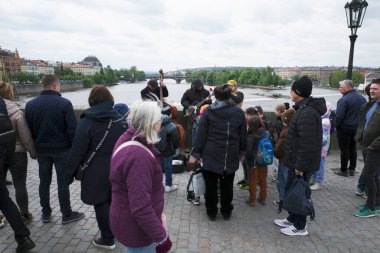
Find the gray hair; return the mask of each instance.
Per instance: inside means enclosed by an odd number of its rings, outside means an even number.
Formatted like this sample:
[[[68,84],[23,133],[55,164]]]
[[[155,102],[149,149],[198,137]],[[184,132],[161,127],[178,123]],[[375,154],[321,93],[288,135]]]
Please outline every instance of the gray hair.
[[[128,120],[132,126],[136,129],[136,135],[143,135],[146,139],[148,144],[154,144],[160,141],[158,134],[153,128],[155,123],[159,121],[162,117],[160,108],[156,102],[150,101],[138,101],[133,104],[128,117]]]
[[[343,80],[338,83],[341,85],[343,85],[341,84],[348,86],[353,89],[354,88],[353,84],[351,80]]]

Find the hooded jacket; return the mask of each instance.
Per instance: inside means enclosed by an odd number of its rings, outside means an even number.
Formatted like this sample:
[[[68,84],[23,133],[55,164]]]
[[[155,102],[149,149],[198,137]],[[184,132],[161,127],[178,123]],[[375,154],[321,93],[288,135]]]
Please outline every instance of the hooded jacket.
[[[252,133],[248,135],[247,140],[247,145],[245,157],[249,168],[253,168],[255,165],[256,158],[259,144],[259,141],[265,138],[266,134],[266,132],[265,128],[259,128],[256,133]]]
[[[210,95],[210,92],[207,90],[203,88],[201,91],[197,91],[193,88],[187,89],[183,96],[181,100],[181,105],[182,105],[184,109],[186,109],[190,106],[194,106],[201,101],[206,98]],[[206,100],[204,104],[211,104],[211,99],[207,100]]]
[[[156,147],[160,152],[162,156],[171,156],[175,154],[175,150],[179,147],[179,134],[176,126],[167,115],[162,115],[162,119],[161,128],[159,135],[160,137],[160,142],[156,144]]]
[[[308,97],[310,98],[305,98],[298,102],[293,106],[296,111],[289,126],[288,133],[285,140],[284,153],[285,155],[284,162],[287,167],[291,169],[296,169],[303,172],[312,172],[318,170],[320,165],[322,142],[322,131],[321,116],[325,114],[326,110],[326,103],[324,98],[318,98]]]
[[[217,101],[206,108],[199,122],[197,139],[192,153],[194,157],[202,158],[204,170],[222,175],[225,173],[230,174],[236,172],[239,167],[239,156],[245,155],[247,136],[246,121],[244,112],[239,108],[233,104],[225,101]]]
[[[15,152],[26,152],[26,150],[29,152],[31,157],[34,158],[36,157],[36,153],[33,141],[30,130],[26,121],[24,114],[16,103],[12,101],[8,100],[4,100],[6,104],[7,110],[14,129],[16,130],[16,147]]]
[[[98,104],[86,110],[81,114],[80,118],[73,142],[73,144],[68,161],[67,172],[72,182],[75,171],[79,165],[87,161],[90,156],[104,136],[111,119],[113,120],[110,130],[104,142],[91,161],[89,165],[85,170],[84,177],[81,183],[81,199],[85,204],[94,205],[111,198],[111,186],[109,180],[109,172],[111,156],[113,148],[117,140],[125,130],[124,125],[121,121],[122,117],[113,107],[113,102],[108,101]]]

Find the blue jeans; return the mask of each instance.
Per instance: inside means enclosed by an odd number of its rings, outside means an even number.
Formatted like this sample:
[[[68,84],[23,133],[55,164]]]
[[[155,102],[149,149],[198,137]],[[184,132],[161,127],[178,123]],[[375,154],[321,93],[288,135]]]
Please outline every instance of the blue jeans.
[[[156,252],[155,247],[155,246],[153,243],[147,246],[135,248],[129,247],[126,246],[126,251],[124,252],[129,253],[154,253]]]
[[[314,172],[313,177],[316,181],[318,183],[322,185],[324,180],[324,173],[325,161],[325,157],[321,157],[320,163],[320,167],[319,170]]]
[[[278,164],[277,183],[277,189],[279,194],[279,198],[280,200],[284,200],[285,196],[285,189],[287,181],[288,175],[288,171],[289,169],[283,164],[285,163],[280,163]]]
[[[39,171],[40,183],[39,188],[40,202],[43,214],[49,214],[53,211],[50,206],[50,187],[53,173],[52,169],[54,164],[57,175],[58,193],[59,202],[60,206],[60,210],[63,215],[70,215],[72,212],[70,204],[70,197],[69,186],[65,171],[66,171],[66,168],[68,152],[61,152],[63,153],[42,154],[38,154]]]
[[[161,164],[163,169],[165,173],[165,185],[168,186],[172,186],[172,163],[173,157],[171,156],[161,156]]]

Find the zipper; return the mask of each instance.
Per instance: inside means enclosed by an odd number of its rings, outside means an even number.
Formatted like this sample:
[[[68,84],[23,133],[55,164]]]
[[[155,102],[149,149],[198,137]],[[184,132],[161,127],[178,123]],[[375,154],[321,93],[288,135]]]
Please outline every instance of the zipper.
[[[227,172],[226,163],[227,165],[227,154],[229,142],[230,128],[230,123],[228,120],[227,125],[227,136],[226,145],[225,156],[224,171]]]

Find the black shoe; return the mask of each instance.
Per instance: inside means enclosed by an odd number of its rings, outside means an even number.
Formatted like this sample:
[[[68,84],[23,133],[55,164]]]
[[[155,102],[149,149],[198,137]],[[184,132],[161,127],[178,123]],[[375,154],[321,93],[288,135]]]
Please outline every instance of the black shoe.
[[[5,185],[9,186],[13,185],[12,181],[6,180],[5,183]]]
[[[26,252],[35,247],[36,246],[34,242],[31,240],[29,236],[27,236],[22,240],[20,241],[22,242],[17,242],[18,245],[16,249],[16,252]]]
[[[222,214],[222,215],[225,221],[226,220],[227,221],[228,219],[229,221],[231,217],[231,213],[226,214],[228,213],[224,214]]]
[[[71,214],[67,216],[63,216],[62,219],[62,224],[66,224],[72,222],[77,221],[85,217],[84,213],[76,212],[72,212]]]
[[[208,219],[211,221],[215,221],[216,219],[216,214],[206,214],[208,215]]]
[[[349,176],[355,176],[355,170],[349,170]]]
[[[43,223],[47,223],[50,222],[51,218],[51,213],[43,213],[41,217]]]
[[[334,174],[346,177],[348,177],[348,171],[335,171]]]
[[[105,242],[101,237],[97,239],[94,239],[93,241],[93,245],[96,247],[104,249],[114,249],[116,247],[115,242],[116,241],[109,242]]]

